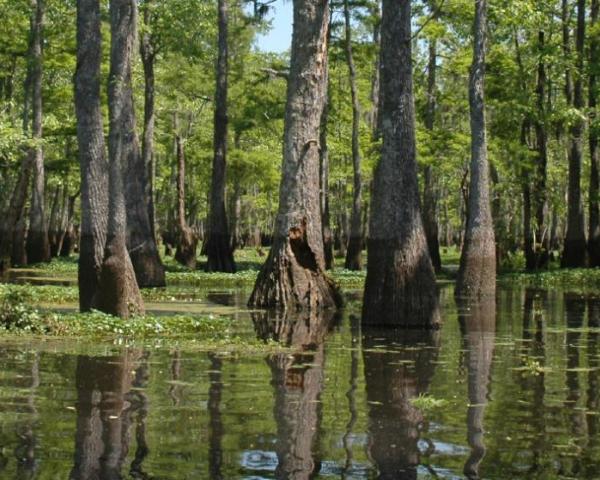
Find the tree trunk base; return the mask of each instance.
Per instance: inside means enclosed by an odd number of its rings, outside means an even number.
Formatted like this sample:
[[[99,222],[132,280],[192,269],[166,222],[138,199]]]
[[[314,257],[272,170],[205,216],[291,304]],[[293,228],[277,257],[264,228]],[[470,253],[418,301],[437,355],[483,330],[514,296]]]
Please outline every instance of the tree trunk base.
[[[426,231],[426,237],[427,241],[428,249],[433,267],[436,274],[441,272],[442,266],[439,242],[438,238],[437,227],[436,226],[434,233],[428,234]]]
[[[600,235],[596,237],[590,237],[588,244],[588,255],[589,267],[592,268],[600,267]]]
[[[229,235],[214,234],[210,233],[206,243],[206,254],[208,258],[206,269],[207,272],[216,272],[235,273],[236,269],[235,263],[233,257],[233,253],[230,247],[229,239]]]
[[[564,248],[561,260],[561,268],[585,268],[587,263],[586,259],[587,247],[585,239],[581,238],[582,239],[566,239],[564,243]]]
[[[303,309],[314,310],[340,307],[343,302],[337,287],[332,280],[328,278],[318,265],[314,254],[304,237],[300,235],[296,236],[291,235],[283,238],[276,238],[267,260],[262,268],[249,301],[249,306],[260,308],[277,308],[285,310],[290,309],[302,310]]]
[[[166,285],[165,270],[160,258],[158,251],[154,242],[147,241],[140,246],[129,251],[129,255],[134,269],[139,288],[152,288],[163,287]]]
[[[325,267],[326,270],[332,270],[334,266],[333,237],[331,230],[327,227],[324,227],[323,242],[324,249]]]
[[[459,271],[456,286],[455,295],[464,299],[475,299],[495,296],[496,292],[496,247],[493,231],[483,228],[476,229],[471,237],[465,239],[465,244],[462,251]]]
[[[98,290],[93,303],[96,308],[105,313],[127,319],[131,316],[144,314],[144,305],[136,279],[132,263],[123,240],[115,237],[107,242],[106,252],[101,272]]]
[[[362,237],[350,237],[346,254],[345,265],[345,269],[353,271],[358,271],[362,270]]]
[[[437,329],[441,323],[435,276],[425,245],[420,249],[409,249],[398,240],[380,240],[368,239],[368,266],[363,305],[363,324],[367,326],[408,328],[413,329]]]
[[[197,241],[190,228],[185,228],[180,234],[175,255],[175,260],[182,265],[191,269],[195,269],[197,263],[196,259]]]

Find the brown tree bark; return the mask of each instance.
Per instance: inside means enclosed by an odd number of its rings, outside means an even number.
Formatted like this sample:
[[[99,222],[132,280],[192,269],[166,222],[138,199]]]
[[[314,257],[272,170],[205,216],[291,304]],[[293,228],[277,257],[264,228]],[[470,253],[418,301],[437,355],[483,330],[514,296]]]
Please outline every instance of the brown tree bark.
[[[208,236],[206,245],[207,263],[207,271],[235,272],[235,265],[231,248],[225,204],[227,143],[228,121],[227,105],[228,85],[228,7],[227,0],[218,0],[218,56],[216,70],[216,84],[214,130],[214,151],[211,188]]]
[[[600,166],[599,135],[597,106],[598,86],[597,80],[600,61],[600,41],[596,31],[600,9],[600,2],[596,0],[591,0],[590,31],[595,32],[590,36],[589,59],[589,96],[588,103],[590,110],[589,146],[590,152],[589,215],[589,226],[588,249],[590,267],[600,267]]]
[[[81,233],[78,278],[80,309],[83,313],[94,307],[93,300],[97,291],[106,242],[108,215],[108,164],[104,136],[100,94],[102,49],[100,6],[99,0],[77,0],[77,68],[75,76],[75,101],[77,120],[77,133],[81,180]],[[68,219],[63,228],[68,227]]]
[[[175,255],[176,261],[189,268],[196,269],[196,257],[197,239],[192,230],[187,224],[185,213],[185,155],[183,141],[180,135],[176,133],[177,171],[177,225],[178,229],[177,240],[177,247]]]
[[[379,140],[381,132],[380,117],[379,113],[381,97],[380,92],[380,66],[381,26],[381,17],[380,0],[374,2],[372,14],[374,18],[373,35],[373,44],[376,50],[371,86],[371,91],[370,95],[371,101],[371,109],[369,115],[369,120],[374,140]]]
[[[31,64],[33,93],[32,98],[32,111],[33,115],[32,134],[32,139],[35,145],[31,147],[30,152],[33,173],[32,182],[32,191],[31,204],[29,212],[29,228],[26,246],[28,263],[36,263],[49,261],[50,257],[48,238],[48,228],[45,207],[45,180],[43,148],[41,144],[43,136],[42,123],[43,108],[42,95],[43,55],[43,28],[45,12],[45,0],[36,0],[32,35]]]
[[[323,242],[325,265],[325,269],[329,270],[333,269],[334,263],[334,255],[333,251],[334,245],[333,232],[331,227],[329,174],[330,166],[328,142],[328,127],[330,104],[329,90],[330,84],[328,78],[327,83],[327,98],[325,102],[321,118],[320,135],[320,203],[322,220],[323,238]],[[329,77],[328,71],[326,76]]]
[[[382,20],[381,69],[382,102],[381,117],[383,144],[381,158],[375,172],[372,198],[368,245],[368,261],[363,308],[363,323],[370,325],[390,325],[421,328],[436,327],[439,322],[438,304],[434,272],[428,250],[420,210],[420,197],[417,176],[414,101],[412,79],[411,2],[396,0],[384,0]]]
[[[166,284],[164,267],[161,261],[156,242],[154,223],[152,182],[153,166],[154,102],[154,53],[152,44],[145,31],[141,45],[145,84],[145,101],[143,151],[140,151],[136,129],[136,121],[131,80],[127,81],[123,89],[123,95],[126,106],[123,110],[123,118],[122,127],[126,129],[127,140],[126,144],[128,161],[125,165],[126,184],[125,193],[127,213],[127,246],[139,287],[162,287]],[[146,3],[144,22],[149,21],[150,11]],[[133,61],[133,51],[129,61]]]
[[[465,297],[482,297],[495,295],[496,281],[496,255],[495,237],[490,205],[489,180],[489,166],[487,156],[487,147],[484,92],[486,47],[487,35],[487,0],[475,0],[475,7],[473,63],[471,67],[469,87],[471,135],[471,160],[470,173],[471,177],[468,204],[468,216],[456,290],[457,295]]]
[[[62,209],[66,207],[64,200],[64,193],[65,189],[61,185],[57,185],[52,196],[51,212],[48,227],[48,237],[50,253],[50,257],[56,257],[59,252],[57,249],[58,245],[60,224],[60,218],[62,213]]]
[[[345,265],[345,269],[357,271],[362,269],[362,252],[363,248],[362,225],[362,185],[361,158],[359,137],[360,119],[361,112],[356,79],[356,71],[353,54],[352,43],[351,17],[349,4],[349,0],[344,0],[343,6],[345,25],[345,48],[346,60],[348,65],[352,107],[352,153],[353,175],[353,194],[352,209],[350,225],[350,233],[346,255]]]
[[[432,263],[436,272],[441,272],[441,259],[439,245],[439,231],[436,217],[437,209],[437,202],[435,185],[435,181],[431,165],[426,165],[423,172],[424,187],[423,188],[423,221],[426,239]],[[437,104],[436,71],[437,67],[437,39],[430,39],[429,44],[428,79],[427,96],[427,108],[425,122],[425,127],[432,133],[434,129]]]
[[[583,138],[585,126],[585,121],[580,117],[574,118],[569,134],[569,164],[567,228],[563,253],[560,266],[571,268],[584,267],[587,262],[587,249],[584,222],[584,216],[581,186],[581,173],[583,157]],[[573,87],[573,107],[580,112],[584,109],[583,82],[583,73],[585,30],[585,0],[577,0],[576,58],[576,67],[573,73],[574,78]],[[567,0],[563,0],[563,29],[567,29],[564,39],[565,45],[565,53],[570,52],[567,14],[568,4]],[[567,90],[570,82],[569,70],[567,70]],[[567,101],[570,106],[569,95],[567,91]]]
[[[107,237],[99,284],[95,304],[99,310],[124,318],[144,312],[144,307],[131,260],[126,246],[127,232],[127,220],[124,189],[124,174],[135,153],[136,146],[135,133],[132,129],[131,63],[136,39],[137,5],[129,0],[110,0],[111,26],[111,66],[108,91],[109,103],[109,203]]]
[[[279,210],[274,232],[274,240],[268,258],[259,275],[249,302],[254,307],[305,308],[314,309],[337,307],[341,302],[337,289],[325,273],[325,265],[319,190],[319,145],[320,121],[324,106],[327,76],[327,34],[329,22],[329,4],[323,0],[294,0],[294,24],[284,132],[284,152],[283,171],[280,189]]]

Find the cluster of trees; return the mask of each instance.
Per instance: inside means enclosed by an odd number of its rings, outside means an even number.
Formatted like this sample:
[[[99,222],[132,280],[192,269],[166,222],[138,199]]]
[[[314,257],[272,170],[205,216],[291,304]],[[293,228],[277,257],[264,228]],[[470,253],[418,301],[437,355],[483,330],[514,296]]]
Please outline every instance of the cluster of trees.
[[[482,0],[294,1],[294,34],[289,57],[255,50],[255,37],[268,27],[269,4],[260,1],[111,0],[108,10],[96,0],[0,1],[0,8],[6,27],[0,35],[0,148],[3,221],[0,240],[0,268],[48,260],[52,255],[67,254],[79,244],[82,311],[94,307],[124,316],[143,309],[138,287],[164,286],[165,276],[159,252],[161,242],[183,264],[195,268],[198,245],[202,245],[209,271],[235,272],[233,250],[241,246],[272,247],[249,302],[256,306],[328,308],[340,304],[340,295],[324,272],[333,266],[335,248],[348,269],[361,269],[363,248],[368,247],[365,311],[369,323],[397,323],[418,310],[436,324],[435,271],[441,269],[440,246],[459,245],[462,249],[457,292],[477,297],[493,295],[496,265],[522,248],[528,269],[543,269],[558,251],[565,267],[600,265],[600,221],[597,118],[598,2],[561,0],[493,2]]]

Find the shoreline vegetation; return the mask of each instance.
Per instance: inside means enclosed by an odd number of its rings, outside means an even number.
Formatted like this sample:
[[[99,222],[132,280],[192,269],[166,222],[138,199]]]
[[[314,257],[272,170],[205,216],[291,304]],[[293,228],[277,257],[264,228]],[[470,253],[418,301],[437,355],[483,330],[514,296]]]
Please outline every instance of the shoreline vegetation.
[[[123,319],[95,311],[81,314],[75,310],[79,299],[76,281],[77,257],[56,259],[49,263],[34,265],[27,269],[12,269],[11,283],[0,283],[0,336],[29,335],[47,338],[72,338],[76,337],[130,340],[159,339],[164,342],[182,342],[194,344],[199,348],[215,349],[222,348],[243,352],[262,351],[265,347],[278,348],[274,342],[270,343],[240,333],[240,322],[234,318],[238,309],[216,305],[180,313],[176,311],[187,304],[194,306],[214,290],[250,292],[259,272],[261,257],[251,248],[238,253],[240,269],[237,273],[209,273],[182,267],[169,258],[165,260],[167,287],[141,290],[144,300],[155,313]],[[537,288],[559,287],[576,291],[600,288],[600,269],[560,269],[557,264],[542,272],[528,273],[518,270],[519,259],[499,270],[498,284]],[[343,291],[354,293],[363,289],[366,273],[334,268],[331,277]],[[458,252],[448,248],[444,252],[444,265],[448,265],[438,276],[438,285],[448,284],[456,274]]]

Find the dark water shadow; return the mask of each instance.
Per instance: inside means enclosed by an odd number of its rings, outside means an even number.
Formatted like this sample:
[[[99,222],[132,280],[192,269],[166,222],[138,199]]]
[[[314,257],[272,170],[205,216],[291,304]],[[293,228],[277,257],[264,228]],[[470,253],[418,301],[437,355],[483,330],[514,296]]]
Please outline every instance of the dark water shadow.
[[[423,413],[413,405],[413,400],[428,392],[435,370],[435,362],[438,357],[440,345],[440,332],[435,331],[377,329],[363,327],[363,356],[368,407],[368,433],[369,437],[368,452],[371,460],[378,470],[377,480],[411,480],[417,478],[417,468],[421,462],[421,456],[418,445],[425,419]]]

